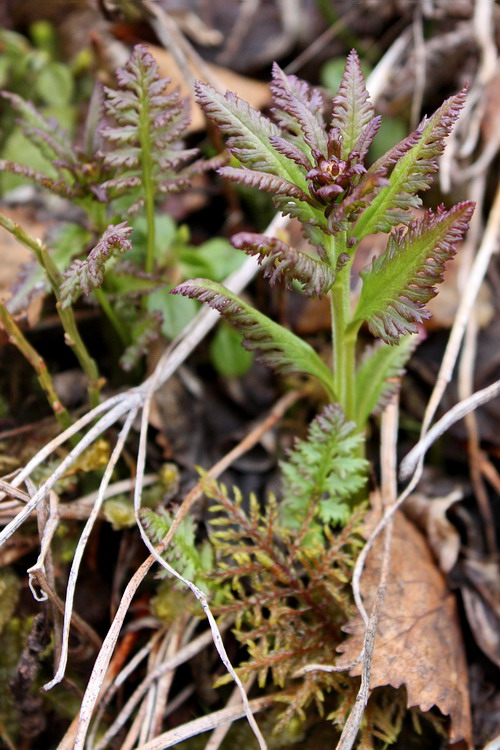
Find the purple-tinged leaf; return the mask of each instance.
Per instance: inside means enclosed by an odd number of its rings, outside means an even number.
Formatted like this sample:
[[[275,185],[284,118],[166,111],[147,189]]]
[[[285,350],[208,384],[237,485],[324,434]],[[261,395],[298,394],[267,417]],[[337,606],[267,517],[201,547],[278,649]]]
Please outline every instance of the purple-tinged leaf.
[[[165,187],[199,152],[195,149],[182,149],[180,140],[185,134],[189,121],[189,101],[181,98],[178,91],[165,92],[170,79],[160,78],[158,65],[145,45],[137,45],[124,68],[117,71],[118,89],[105,88],[105,107],[108,114],[114,118],[117,126],[109,126],[102,129],[101,134],[111,145],[111,151],[103,155],[105,164],[119,172],[105,184],[122,192],[145,181],[145,163],[141,155],[148,152],[152,165],[147,171],[148,189],[158,189],[159,182]]]
[[[367,155],[370,146],[379,130],[382,120],[381,116],[374,116],[363,128],[357,141],[354,146],[353,151],[358,154],[358,161],[362,163]]]
[[[284,159],[271,147],[269,140],[270,136],[280,136],[281,132],[274,123],[232,92],[228,91],[223,95],[216,91],[207,84],[196,81],[195,86],[196,100],[200,105],[207,116],[215,122],[222,133],[228,137],[227,145],[230,150],[245,166],[282,177]]]
[[[43,116],[34,105],[16,94],[5,91],[0,91],[0,95],[9,101],[20,117],[19,123],[24,134],[40,151],[49,161],[59,159],[70,164],[77,162],[66,132],[59,125],[55,119],[48,119]]]
[[[67,307],[78,298],[81,293],[88,295],[92,290],[101,286],[104,280],[105,267],[110,258],[119,253],[123,253],[132,248],[131,242],[128,238],[132,231],[132,227],[128,226],[126,222],[122,222],[116,225],[111,225],[107,227],[96,246],[90,251],[85,261],[76,260],[64,274],[65,278],[60,288],[61,300],[63,308]]]
[[[455,253],[456,245],[462,238],[468,227],[474,208],[474,203],[466,200],[447,211],[441,205],[435,213],[430,209],[420,218],[413,220],[407,228],[399,228],[390,236],[386,251],[374,261],[369,269],[361,272],[363,284],[359,301],[352,324],[358,327],[365,320],[371,332],[390,344],[397,343],[402,335],[419,331],[417,325],[430,316],[424,305],[437,294],[434,285],[442,281],[445,264]]]
[[[312,168],[312,164],[306,154],[293,143],[279,136],[271,136],[269,140],[272,146],[279,152],[294,162],[300,167],[302,167],[308,171]]]
[[[278,372],[307,374],[317,378],[330,396],[334,398],[332,390],[332,374],[310,345],[285,328],[253,308],[223,286],[207,279],[195,279],[179,284],[171,293],[184,295],[206,303],[221,314],[226,321],[238,329],[243,334],[243,344],[248,350],[256,351],[258,359]]]
[[[63,182],[55,180],[27,166],[9,161],[0,159],[0,172],[8,172],[12,174],[24,177],[57,195],[68,198],[72,198],[77,195],[76,191]]]
[[[411,219],[411,214],[408,209],[420,206],[421,200],[417,193],[428,189],[438,168],[437,160],[444,150],[445,141],[458,117],[463,106],[466,93],[466,87],[462,91],[446,100],[443,104],[429,119],[424,118],[417,130],[383,156],[371,168],[369,172],[395,165],[389,178],[389,185],[381,190],[371,205],[360,218],[352,232],[360,239],[369,234],[381,231],[389,231],[391,227]]]
[[[256,188],[277,195],[285,196],[307,202],[311,202],[311,198],[293,183],[276,176],[244,168],[237,168],[226,166],[218,170],[221,175],[230,181],[235,182],[247,187]]]
[[[283,128],[293,128],[292,132],[297,135],[297,125],[299,125],[304,141],[310,149],[317,149],[323,153],[327,152],[327,137],[322,114],[323,99],[320,93],[314,90],[304,81],[299,79],[295,76],[287,76],[275,62],[272,71],[273,82],[271,86],[274,106],[273,114]],[[283,112],[290,117],[284,118]]]
[[[346,159],[354,149],[365,127],[374,118],[374,110],[370,100],[356,50],[352,50],[348,56],[345,69],[338,92],[333,100],[332,129],[338,128],[341,135],[341,158]]]
[[[326,263],[303,252],[291,247],[279,239],[248,232],[241,232],[231,237],[231,242],[235,248],[243,250],[246,254],[256,256],[264,271],[263,275],[270,280],[271,285],[283,280],[289,289],[294,279],[303,285],[303,293],[307,296],[320,296],[328,292],[335,280],[334,270]]]

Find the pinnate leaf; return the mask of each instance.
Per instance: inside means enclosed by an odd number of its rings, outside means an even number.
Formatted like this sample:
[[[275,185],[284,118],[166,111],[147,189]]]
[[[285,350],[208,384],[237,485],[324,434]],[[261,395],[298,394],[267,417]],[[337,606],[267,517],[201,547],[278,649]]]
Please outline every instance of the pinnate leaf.
[[[287,76],[275,62],[272,71],[273,82],[271,87],[274,105],[273,113],[282,128],[294,132],[297,137],[296,144],[300,147],[306,145],[306,153],[315,148],[325,154],[327,149],[327,137],[322,114],[323,100],[320,92],[302,80],[293,75]]]
[[[243,345],[249,350],[257,352],[258,359],[278,372],[308,374],[318,379],[330,396],[334,398],[332,390],[332,374],[310,345],[288,330],[253,308],[223,286],[207,279],[193,279],[179,285],[171,292],[194,298],[206,303],[221,314],[226,321],[240,330],[243,336]]]
[[[366,321],[371,332],[388,343],[397,343],[401,335],[418,332],[417,324],[431,315],[423,306],[437,294],[434,284],[441,282],[445,263],[455,254],[455,247],[467,229],[474,207],[473,202],[465,201],[446,211],[442,205],[435,214],[430,208],[421,218],[412,220],[405,234],[405,228],[396,229],[390,237],[386,251],[374,261],[369,269],[362,272],[363,285],[353,324],[359,326],[360,322]]]
[[[244,168],[236,168],[228,166],[223,167],[218,170],[221,175],[227,179],[245,186],[255,188],[277,195],[281,195],[300,200],[306,202],[311,200],[308,195],[292,182],[276,176]]]
[[[288,245],[279,239],[248,232],[242,232],[234,235],[231,239],[233,246],[244,251],[249,255],[257,256],[264,270],[264,277],[269,278],[271,286],[283,279],[290,289],[293,280],[299,281],[303,285],[302,290],[306,296],[322,295],[328,292],[335,280],[335,275],[331,266],[318,258],[315,258]]]
[[[443,104],[429,119],[424,118],[416,130],[382,157],[370,168],[370,172],[384,171],[395,164],[389,179],[389,184],[381,189],[368,208],[358,220],[352,233],[360,240],[368,234],[380,231],[386,232],[399,223],[408,221],[411,217],[408,209],[420,206],[421,200],[417,193],[428,189],[438,168],[437,160],[444,150],[445,141],[458,117],[465,99],[466,87],[462,91],[446,100]]]

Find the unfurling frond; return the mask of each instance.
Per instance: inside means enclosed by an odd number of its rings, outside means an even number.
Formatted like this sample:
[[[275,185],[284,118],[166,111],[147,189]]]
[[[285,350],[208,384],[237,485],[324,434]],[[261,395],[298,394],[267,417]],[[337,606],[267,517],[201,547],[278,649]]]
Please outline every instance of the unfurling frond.
[[[325,524],[345,524],[350,514],[349,500],[366,485],[368,462],[359,456],[359,449],[363,441],[363,435],[356,431],[356,423],[346,421],[341,408],[335,404],[330,404],[313,421],[309,428],[307,440],[297,440],[286,461],[282,461],[280,465],[283,478],[283,499],[280,509],[282,522],[287,528],[298,529],[309,517],[309,528],[313,530],[312,520],[317,517]]]
[[[207,279],[194,279],[178,285],[171,293],[184,295],[206,303],[221,314],[226,321],[238,329],[243,334],[243,344],[248,350],[256,351],[259,360],[279,372],[307,374],[317,378],[332,397],[332,374],[310,345],[288,330],[253,308],[223,286]]]
[[[335,274],[330,265],[323,261],[291,247],[279,239],[248,232],[242,232],[232,236],[231,241],[234,247],[242,250],[248,255],[257,256],[259,264],[264,268],[264,277],[269,278],[271,286],[283,279],[289,289],[294,280],[301,283],[303,293],[307,296],[320,296],[327,293],[335,281]]]
[[[97,244],[89,253],[85,261],[76,260],[64,274],[65,279],[61,287],[61,299],[63,307],[67,307],[79,297],[81,293],[88,295],[91,290],[100,287],[104,280],[104,272],[107,262],[115,255],[130,250],[132,246],[129,237],[132,231],[132,227],[128,226],[126,222],[121,222],[120,224],[108,226]]]
[[[341,138],[341,158],[345,160],[354,149],[364,130],[374,118],[374,110],[371,104],[357,53],[353,49],[348,56],[345,69],[339,89],[333,101],[332,129],[338,128]],[[372,130],[376,127],[372,125],[370,130],[365,132],[365,139],[368,134],[373,138]]]
[[[390,237],[386,251],[378,258],[374,260],[370,268],[362,272],[363,286],[353,322],[357,326],[362,321],[366,321],[371,332],[388,343],[397,343],[403,334],[418,332],[417,324],[431,315],[423,306],[437,294],[434,284],[441,282],[445,264],[455,253],[456,245],[464,235],[473,212],[474,204],[466,200],[447,211],[442,206],[434,213],[430,208],[422,218],[413,220],[408,227],[395,230]]]

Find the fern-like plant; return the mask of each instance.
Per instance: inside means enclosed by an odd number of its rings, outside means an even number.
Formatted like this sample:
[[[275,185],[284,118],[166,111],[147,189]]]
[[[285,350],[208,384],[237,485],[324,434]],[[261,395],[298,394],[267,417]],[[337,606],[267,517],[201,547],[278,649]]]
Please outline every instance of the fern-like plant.
[[[442,206],[417,218],[412,211],[421,205],[419,193],[430,187],[444,143],[464,103],[465,89],[450,98],[429,118],[425,117],[415,131],[370,166],[366,164],[368,149],[381,123],[369,99],[357,54],[350,52],[338,92],[333,101],[330,125],[324,124],[322,94],[297,77],[285,75],[276,64],[273,69],[271,118],[263,115],[229,91],[223,96],[204,83],[196,84],[198,102],[227,138],[227,146],[241,166],[219,168],[220,174],[228,180],[271,193],[277,209],[299,220],[310,247],[305,252],[274,238],[242,231],[231,239],[234,247],[257,257],[271,283],[295,284],[307,296],[329,294],[331,303],[333,356],[332,369],[302,340],[214,282],[198,278],[179,285],[174,291],[206,302],[243,333],[244,345],[260,353],[261,359],[278,370],[297,372],[317,378],[331,401],[340,405],[346,417],[363,430],[370,414],[377,411],[395,388],[394,375],[400,374],[412,350],[419,324],[430,315],[425,305],[436,293],[435,285],[441,281],[444,268],[467,228],[474,206],[467,200],[447,210]],[[388,233],[387,249],[362,273],[362,291],[354,308],[351,301],[351,280],[353,263],[363,238],[378,231]],[[381,342],[357,361],[359,331],[365,325]]]

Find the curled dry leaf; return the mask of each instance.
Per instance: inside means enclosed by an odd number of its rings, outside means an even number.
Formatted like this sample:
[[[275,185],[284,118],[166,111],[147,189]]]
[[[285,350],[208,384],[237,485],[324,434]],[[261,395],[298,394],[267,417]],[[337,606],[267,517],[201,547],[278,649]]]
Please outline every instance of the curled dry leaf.
[[[496,560],[465,559],[461,561],[460,568],[463,579],[460,588],[468,622],[478,645],[494,664],[500,667],[500,579],[498,573],[498,564]]]
[[[442,497],[430,497],[426,494],[414,492],[409,498],[405,506],[405,512],[417,525],[423,531],[441,570],[445,573],[449,573],[457,562],[461,544],[460,536],[456,528],[448,519],[446,514],[449,508],[464,497],[461,489],[456,489]]]
[[[439,570],[423,536],[402,514],[397,514],[394,523],[390,569],[384,602],[382,606],[373,656],[370,688],[389,685],[396,688],[405,685],[408,698],[408,706],[419,706],[424,712],[436,705],[442,713],[450,717],[450,744],[463,740],[471,748],[471,725],[468,686],[468,676],[455,599],[448,589],[443,574]],[[379,582],[382,550],[382,541],[379,537],[368,557],[362,580],[361,588],[367,612],[372,606]],[[344,629],[351,635],[341,647],[342,655],[337,664],[348,664],[357,658],[362,648],[365,630],[361,617],[355,617]],[[350,675],[355,676],[361,675],[361,665],[351,669]]]

